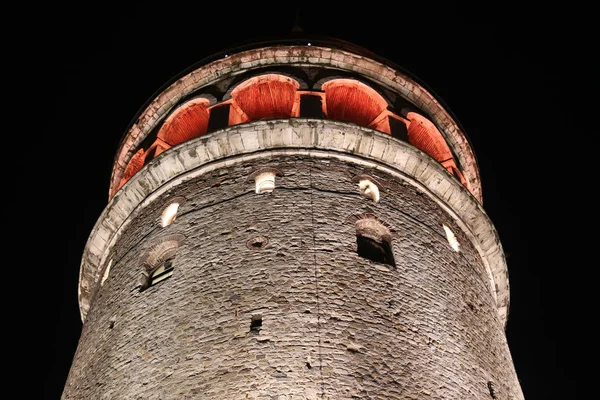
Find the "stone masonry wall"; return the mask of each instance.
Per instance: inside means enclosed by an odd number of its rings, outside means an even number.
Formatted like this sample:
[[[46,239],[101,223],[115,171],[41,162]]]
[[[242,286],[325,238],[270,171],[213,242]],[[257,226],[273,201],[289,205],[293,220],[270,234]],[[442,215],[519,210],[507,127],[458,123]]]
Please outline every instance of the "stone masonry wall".
[[[143,210],[123,233],[109,258],[113,260],[109,276],[91,303],[62,400],[83,399],[228,399],[491,399],[490,385],[495,399],[523,399],[485,271],[477,252],[448,214],[413,186],[395,180],[380,171],[365,170],[348,162],[295,156],[279,156],[257,163],[242,163],[222,168],[178,186]],[[358,256],[356,249],[356,233],[352,218],[366,212],[375,214],[391,231],[396,269]],[[172,277],[142,292],[136,288],[148,249],[176,234],[186,237],[177,250]],[[257,194],[248,176],[262,166],[277,167],[284,175],[276,178],[276,189],[273,193]],[[366,172],[382,183],[379,204],[361,196],[354,178]],[[163,210],[175,196],[184,198],[174,223],[162,229],[157,222]],[[442,223],[454,231],[461,246],[458,254],[447,243]],[[259,250],[246,247],[247,240],[257,236],[268,237],[268,244]],[[262,316],[261,331],[250,331],[251,317]]]

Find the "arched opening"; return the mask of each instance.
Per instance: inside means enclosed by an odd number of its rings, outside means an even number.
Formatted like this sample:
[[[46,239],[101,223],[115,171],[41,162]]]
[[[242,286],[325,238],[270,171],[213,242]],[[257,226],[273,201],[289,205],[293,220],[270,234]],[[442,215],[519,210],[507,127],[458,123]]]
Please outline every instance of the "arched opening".
[[[238,111],[240,122],[247,122],[264,119],[289,118],[293,116],[293,110],[299,108],[299,100],[296,94],[299,84],[295,80],[284,75],[274,74],[265,74],[248,79],[239,85],[231,92],[232,102],[232,106]]]
[[[371,125],[383,111],[387,110],[387,102],[382,96],[373,89],[366,85],[356,80],[350,79],[334,79],[323,83],[322,88],[326,94],[326,102],[327,118],[334,120],[344,121],[354,123],[361,126],[367,127]]]
[[[407,117],[410,121],[408,128],[408,133],[409,143],[423,151],[439,162],[442,163],[448,160],[452,160],[452,154],[445,140],[433,123],[426,118],[414,112],[408,112]]]
[[[167,118],[157,134],[157,138],[161,140],[170,146],[174,146],[206,133],[209,120],[209,113],[206,107],[210,105],[210,100],[203,98],[198,98],[187,102],[179,107]]]
[[[371,199],[376,202],[379,202],[380,194],[378,186],[371,180],[365,177],[359,180],[359,188],[361,195],[367,198]]]
[[[151,161],[158,156],[163,152],[171,148],[171,146],[163,141],[158,137],[154,142],[148,149],[145,154],[144,161],[144,165],[148,164]]]
[[[390,265],[395,269],[395,262],[392,247],[391,233],[384,225],[372,216],[367,215],[360,218],[355,222],[357,245],[357,254],[362,257],[378,263]]]
[[[173,202],[166,207],[161,215],[161,227],[165,227],[169,225],[175,220],[177,213],[179,205],[180,205],[179,202]]]
[[[143,273],[140,288],[141,292],[165,280],[173,275],[175,264],[175,258],[179,245],[183,240],[183,236],[179,235],[174,236],[152,247],[149,251],[143,264]]]
[[[457,166],[451,151],[445,140],[435,125],[426,118],[421,115],[414,112],[408,112],[407,117],[410,121],[407,128],[409,143],[423,151],[443,165],[445,169],[458,179],[464,186],[470,189],[467,181]]]
[[[276,175],[274,171],[269,171],[258,174],[255,179],[255,192],[259,194],[262,193],[267,193],[272,192],[275,188],[275,175]]]
[[[146,156],[143,148],[140,148],[133,156],[129,162],[125,170],[122,178],[119,185],[119,189],[134,175],[144,166],[144,161]]]
[[[452,230],[444,224],[443,226],[448,242],[453,249],[454,251],[459,252],[460,248],[460,246],[456,237]]]
[[[276,168],[270,167],[265,167],[259,169],[255,171],[248,177],[248,181],[254,181],[255,189],[256,194],[271,193],[275,188],[275,176],[283,176],[282,172]]]

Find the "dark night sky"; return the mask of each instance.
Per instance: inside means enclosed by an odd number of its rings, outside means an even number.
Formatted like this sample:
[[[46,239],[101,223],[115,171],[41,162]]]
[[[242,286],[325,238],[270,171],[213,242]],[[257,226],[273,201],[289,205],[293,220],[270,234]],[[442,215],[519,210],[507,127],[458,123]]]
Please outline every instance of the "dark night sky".
[[[29,181],[20,198],[27,203],[39,243],[35,251],[40,297],[35,305],[36,331],[41,333],[35,356],[39,379],[36,384],[45,399],[59,399],[81,331],[77,299],[79,263],[88,236],[106,204],[111,166],[120,139],[136,112],[156,90],[172,77],[200,59],[249,39],[289,35],[296,16],[305,33],[340,38],[361,45],[405,68],[442,98],[463,126],[478,158],[483,185],[483,206],[498,230],[507,257],[511,289],[511,306],[506,335],[526,399],[576,399],[583,393],[577,382],[585,350],[577,348],[586,340],[578,318],[585,277],[577,271],[590,264],[569,254],[582,230],[563,231],[579,209],[564,210],[581,190],[574,173],[577,149],[568,144],[589,131],[582,113],[586,90],[598,62],[586,58],[594,39],[574,12],[505,2],[467,9],[447,3],[405,6],[398,1],[396,9],[343,7],[319,10],[320,2],[305,7],[262,5],[241,7],[225,3],[217,14],[207,7],[178,5],[109,8],[44,6],[33,13],[16,13],[12,18],[16,65],[20,68],[22,103],[27,111],[19,123],[39,122],[41,127],[22,129],[14,139],[27,141],[29,164],[18,172]],[[590,202],[583,199],[580,209]]]

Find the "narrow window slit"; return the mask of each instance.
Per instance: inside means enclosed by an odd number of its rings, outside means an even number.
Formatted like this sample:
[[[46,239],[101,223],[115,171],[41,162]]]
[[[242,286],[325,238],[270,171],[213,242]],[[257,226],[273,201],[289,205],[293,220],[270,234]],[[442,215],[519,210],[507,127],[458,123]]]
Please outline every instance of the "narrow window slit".
[[[497,398],[495,394],[493,383],[494,382],[488,381],[487,384],[490,395],[492,399],[496,400]]]
[[[111,267],[113,262],[113,260],[111,259],[108,264],[104,272],[103,276],[101,280],[101,286],[103,285],[106,280],[109,276]]]

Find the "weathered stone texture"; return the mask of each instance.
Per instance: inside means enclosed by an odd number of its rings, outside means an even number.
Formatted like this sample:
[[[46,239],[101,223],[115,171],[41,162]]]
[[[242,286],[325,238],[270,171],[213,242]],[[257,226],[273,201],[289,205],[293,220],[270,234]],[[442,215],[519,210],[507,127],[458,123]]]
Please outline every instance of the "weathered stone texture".
[[[347,162],[296,156],[281,156],[258,162],[234,165],[176,186],[169,194],[143,209],[122,233],[109,258],[113,260],[109,277],[93,298],[62,399],[219,399],[490,399],[488,381],[493,383],[496,399],[523,399],[482,261],[471,243],[447,213],[414,186],[396,181],[380,171],[364,170]],[[391,230],[396,269],[358,256],[353,216],[371,212]],[[141,293],[136,287],[148,249],[175,234],[186,236],[177,251],[173,276]],[[253,171],[268,166],[281,170],[274,193],[256,195],[253,182],[247,179]],[[353,178],[366,172],[382,183],[380,204],[361,196]],[[163,229],[157,221],[172,197],[185,197],[174,222]],[[447,243],[442,224],[451,228],[462,245],[458,254]],[[246,247],[247,240],[258,235],[267,237],[270,243],[260,250]],[[261,331],[250,331],[251,316],[262,315]]]

